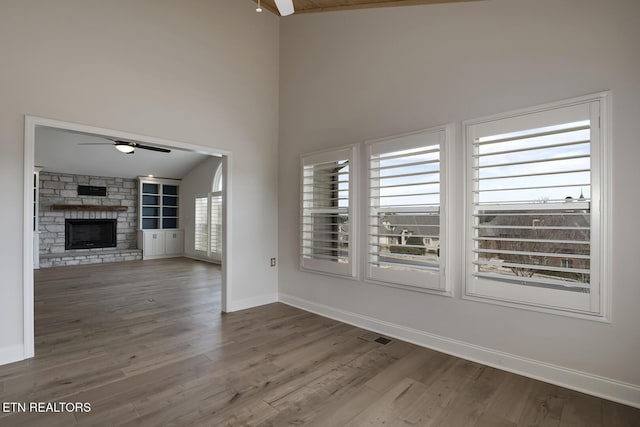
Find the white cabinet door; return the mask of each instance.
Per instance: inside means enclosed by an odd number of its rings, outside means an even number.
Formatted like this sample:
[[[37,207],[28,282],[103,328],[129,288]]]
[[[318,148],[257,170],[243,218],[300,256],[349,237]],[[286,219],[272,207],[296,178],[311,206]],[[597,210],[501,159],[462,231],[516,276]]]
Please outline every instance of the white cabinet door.
[[[154,256],[159,256],[164,255],[164,234],[160,231],[156,231],[151,233],[152,237],[151,249],[151,254]]]
[[[157,229],[153,230],[139,230],[139,242],[142,242],[143,259],[147,259],[178,256],[184,253],[184,230],[166,230]]]
[[[184,251],[184,230],[165,230],[165,246],[164,250],[166,255],[181,255]]]
[[[144,257],[160,256],[164,255],[164,233],[160,230],[156,230],[152,231],[143,231],[144,241],[143,249],[144,253]]]

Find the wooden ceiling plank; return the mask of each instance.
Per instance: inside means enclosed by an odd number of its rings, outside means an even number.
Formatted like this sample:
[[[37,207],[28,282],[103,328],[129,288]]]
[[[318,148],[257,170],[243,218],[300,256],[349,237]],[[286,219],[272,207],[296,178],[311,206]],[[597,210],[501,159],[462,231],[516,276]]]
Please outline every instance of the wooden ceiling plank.
[[[478,1],[486,1],[484,0],[294,0],[295,13],[310,13],[371,8],[410,6],[435,4],[454,3]],[[267,10],[279,16],[278,10],[274,0],[261,0],[262,7]],[[251,0],[253,1],[257,3],[257,0]]]
[[[300,11],[315,10],[320,8],[324,6],[322,1],[312,0],[294,0],[294,8],[296,12]]]
[[[296,13],[310,13],[334,11],[347,10],[351,10],[371,8],[410,6],[437,4],[483,1],[486,0],[372,0],[367,1],[359,0],[354,0],[353,3],[322,6],[311,9],[296,9]],[[328,3],[345,3],[333,1]]]

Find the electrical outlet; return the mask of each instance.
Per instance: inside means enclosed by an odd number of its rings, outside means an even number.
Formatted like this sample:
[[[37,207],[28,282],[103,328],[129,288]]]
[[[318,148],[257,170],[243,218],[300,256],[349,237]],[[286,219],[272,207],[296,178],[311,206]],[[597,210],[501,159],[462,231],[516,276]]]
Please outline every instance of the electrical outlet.
[[[270,265],[271,267],[275,267],[276,265],[276,258],[274,257],[270,259]]]

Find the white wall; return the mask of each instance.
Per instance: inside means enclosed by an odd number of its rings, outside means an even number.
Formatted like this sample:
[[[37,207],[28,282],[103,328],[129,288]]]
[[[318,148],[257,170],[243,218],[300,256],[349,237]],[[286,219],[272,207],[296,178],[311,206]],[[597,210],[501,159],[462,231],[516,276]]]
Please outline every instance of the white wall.
[[[205,195],[211,192],[215,173],[221,162],[221,157],[211,157],[201,162],[186,175],[182,178],[181,185],[180,211],[181,213],[181,227],[185,232],[185,255],[193,257],[202,257],[194,250],[195,240],[195,200],[196,196]]]
[[[0,363],[16,357],[23,345],[23,314],[22,235],[23,221],[31,219],[23,211],[23,179],[24,115],[27,114],[230,150],[233,156],[231,170],[234,244],[230,253],[229,272],[232,282],[230,310],[252,303],[274,299],[277,291],[277,270],[269,267],[269,259],[277,252],[277,170],[279,34],[278,19],[270,14],[256,14],[251,2],[234,0],[115,0],[111,1],[93,0],[2,0],[0,8],[0,182],[5,183],[0,219],[5,226],[0,247]]]
[[[538,366],[546,380],[554,380],[541,362],[584,372],[585,386],[573,386],[605,395],[607,386],[624,390],[616,398],[640,405],[640,281],[637,268],[640,230],[637,226],[640,143],[640,49],[640,3],[636,0],[490,0],[481,2],[302,15],[282,20],[280,79],[281,84],[279,190],[279,291],[282,299],[338,317],[406,332],[406,336],[417,336],[477,359],[493,354],[492,364]],[[456,173],[457,250],[456,271],[452,272],[457,296],[448,298],[302,272],[298,270],[298,170],[299,154],[447,123],[469,119],[606,90],[613,92],[613,236],[613,322],[608,324],[461,300],[462,264],[462,142],[459,134],[455,154],[459,159]],[[633,385],[615,384],[592,375]],[[598,382],[600,390],[588,389]]]

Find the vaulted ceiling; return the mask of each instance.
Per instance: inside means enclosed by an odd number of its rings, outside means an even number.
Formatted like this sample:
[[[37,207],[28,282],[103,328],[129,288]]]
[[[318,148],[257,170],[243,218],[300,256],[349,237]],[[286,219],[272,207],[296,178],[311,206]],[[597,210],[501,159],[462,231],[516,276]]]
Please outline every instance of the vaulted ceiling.
[[[369,8],[403,6],[444,3],[480,1],[480,0],[294,0],[295,13],[301,13],[320,12],[340,10]],[[276,5],[274,0],[261,0],[261,4],[263,8],[275,14],[279,15]]]
[[[153,175],[159,177],[181,179],[199,164],[210,157],[209,156],[172,147],[163,147],[171,149],[171,153],[162,153],[146,150],[136,150],[134,155],[124,154],[114,149],[113,140],[97,135],[93,135],[40,126],[35,130],[35,165],[43,168],[44,171],[85,175],[130,178],[141,176]]]

